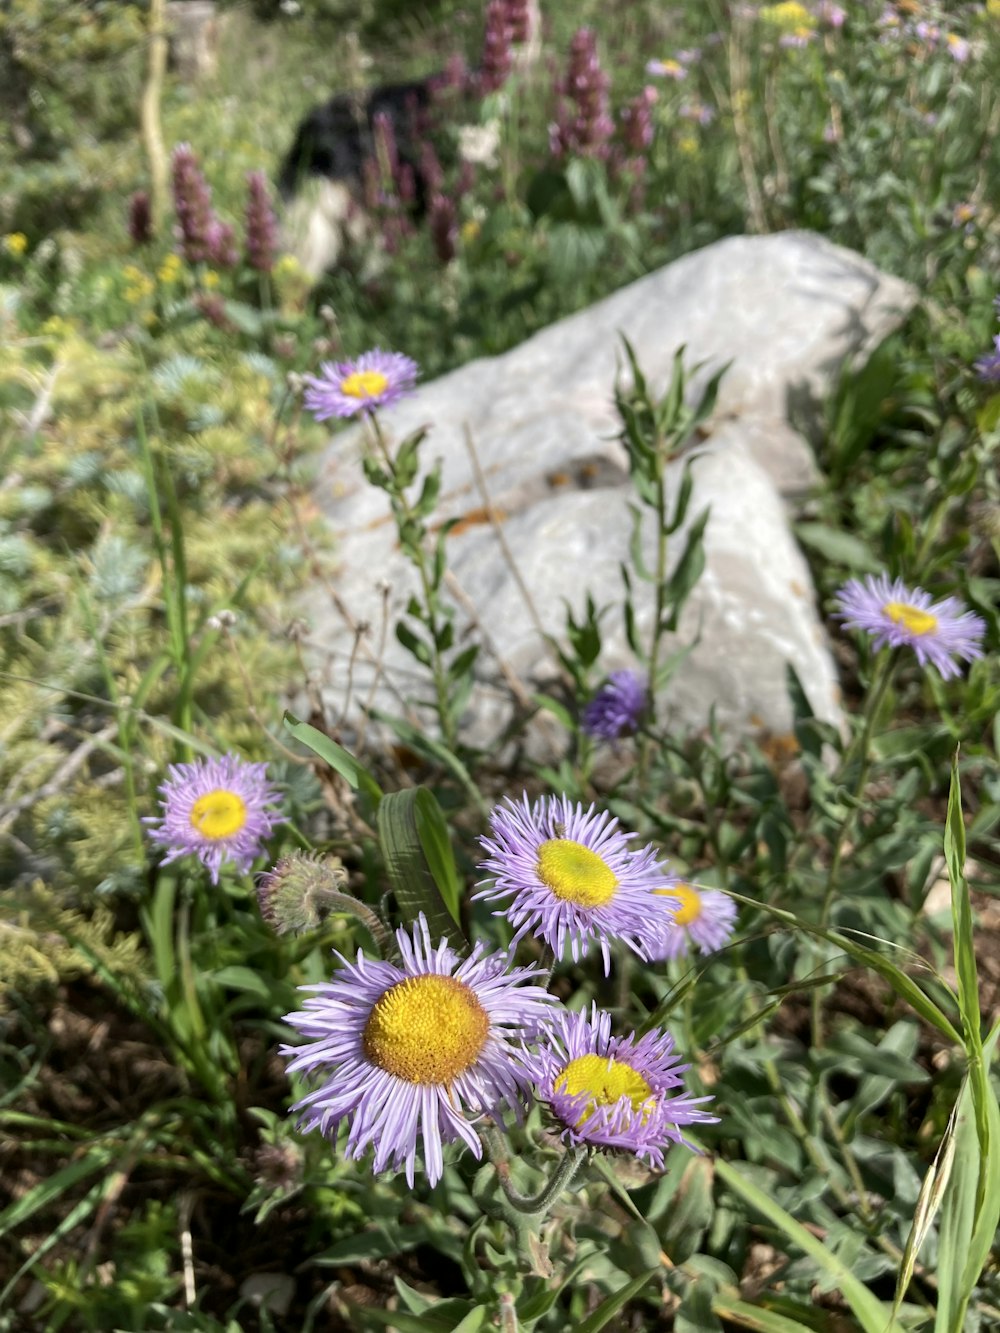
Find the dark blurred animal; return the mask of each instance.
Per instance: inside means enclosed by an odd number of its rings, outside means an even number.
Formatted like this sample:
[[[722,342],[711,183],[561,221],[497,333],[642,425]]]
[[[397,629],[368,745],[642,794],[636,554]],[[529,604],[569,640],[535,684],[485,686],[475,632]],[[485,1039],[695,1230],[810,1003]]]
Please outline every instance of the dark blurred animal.
[[[428,162],[436,162],[436,155],[427,153],[442,106],[466,95],[466,76],[463,68],[408,82],[384,85],[356,93],[339,93],[310,111],[301,122],[279,172],[278,186],[287,204],[284,228],[284,244],[314,281],[339,261],[348,242],[367,250],[372,260],[370,208],[377,202],[378,182],[388,174],[406,210],[414,220],[423,216],[433,182],[427,178]]]
[[[419,142],[427,133],[431,106],[441,78],[437,77],[384,86],[357,93],[336,94],[325,103],[312,109],[299,124],[293,143],[282,164],[278,182],[283,198],[291,198],[308,176],[317,176],[361,186],[365,163],[376,158],[376,130],[380,118],[389,126],[401,160],[416,173],[419,168]]]

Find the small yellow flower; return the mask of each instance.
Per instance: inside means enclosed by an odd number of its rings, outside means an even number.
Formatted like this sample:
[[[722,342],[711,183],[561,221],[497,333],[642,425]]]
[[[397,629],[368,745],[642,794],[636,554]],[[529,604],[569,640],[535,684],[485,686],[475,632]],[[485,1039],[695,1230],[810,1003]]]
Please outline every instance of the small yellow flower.
[[[208,289],[214,289],[219,286],[220,278],[218,273],[213,270],[207,270],[204,274],[202,279],[204,287]]]
[[[294,279],[304,276],[304,272],[298,260],[292,254],[285,254],[280,256],[275,265],[274,272],[276,277]]]
[[[988,16],[995,18],[1000,18],[1000,0],[986,0],[985,9]]]
[[[170,285],[177,281],[181,274],[183,267],[183,262],[178,254],[171,252],[162,261],[157,271],[157,277],[161,284]]]
[[[681,135],[677,141],[677,149],[683,155],[689,157],[693,157],[697,156],[700,150],[699,140],[695,134],[689,132]]]
[[[40,331],[43,336],[59,339],[64,339],[75,333],[75,327],[73,323],[58,315],[54,315],[48,318],[41,326]]]
[[[461,239],[464,244],[469,244],[477,238],[481,230],[481,223],[476,219],[469,219],[462,224],[460,231],[460,235]]]
[[[28,243],[26,235],[20,232],[7,234],[4,238],[4,247],[11,256],[18,257],[23,256],[27,249]]]
[[[803,5],[794,0],[783,0],[783,2],[762,7],[759,11],[759,17],[762,22],[767,23],[796,35],[811,31],[816,28],[817,21],[814,15]]]

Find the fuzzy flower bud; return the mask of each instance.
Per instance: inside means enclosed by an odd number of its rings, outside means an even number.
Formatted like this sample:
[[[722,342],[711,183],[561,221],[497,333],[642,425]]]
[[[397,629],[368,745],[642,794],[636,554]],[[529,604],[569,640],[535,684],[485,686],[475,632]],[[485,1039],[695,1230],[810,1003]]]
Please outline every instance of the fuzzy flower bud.
[[[257,886],[258,900],[262,917],[279,935],[302,933],[316,928],[344,893],[348,876],[339,858],[296,851],[280,858],[274,867],[259,878]]]
[[[254,171],[247,174],[247,185],[248,189],[245,216],[245,252],[248,265],[261,273],[270,273],[273,267],[277,246],[277,223],[270,199],[265,174],[261,171]]]
[[[607,157],[614,127],[609,108],[609,79],[600,66],[595,35],[591,29],[585,27],[578,30],[571,42],[566,76],[556,88],[564,99],[556,123],[550,127],[550,147],[555,156],[571,155],[600,158]]]

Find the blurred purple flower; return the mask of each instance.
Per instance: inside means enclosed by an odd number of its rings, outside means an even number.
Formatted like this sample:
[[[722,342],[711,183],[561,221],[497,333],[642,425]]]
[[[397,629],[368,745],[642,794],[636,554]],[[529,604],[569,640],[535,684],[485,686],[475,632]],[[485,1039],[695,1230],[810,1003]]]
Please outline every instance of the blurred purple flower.
[[[261,171],[254,171],[247,174],[247,185],[248,189],[245,216],[245,251],[248,264],[259,272],[270,273],[273,267],[277,249],[278,237],[277,221],[271,203],[265,174]]]
[[[974,364],[974,368],[979,378],[986,383],[1000,383],[1000,335],[995,335],[994,344],[995,351],[977,360]]]
[[[510,75],[513,59],[511,47],[512,35],[508,15],[509,4],[502,0],[490,0],[486,10],[483,48],[478,73],[479,90],[482,96],[497,91],[503,87]]]
[[[140,190],[133,193],[129,199],[127,224],[130,238],[134,245],[144,245],[152,238],[152,222],[150,198],[148,192]]]
[[[594,31],[585,27],[577,31],[571,41],[566,75],[557,87],[563,99],[556,123],[550,126],[550,148],[555,156],[573,155],[603,159],[607,157],[614,126],[609,107],[609,79],[601,68]]]
[[[584,708],[582,719],[583,730],[594,739],[613,741],[637,731],[648,705],[648,695],[645,680],[637,673],[627,668],[611,673]]]

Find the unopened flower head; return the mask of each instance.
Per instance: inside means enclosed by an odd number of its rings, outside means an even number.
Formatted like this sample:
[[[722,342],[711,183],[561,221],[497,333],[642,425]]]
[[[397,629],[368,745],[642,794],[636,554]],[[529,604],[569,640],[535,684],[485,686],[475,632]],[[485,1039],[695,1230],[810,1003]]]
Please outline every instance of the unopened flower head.
[[[688,954],[693,945],[704,954],[713,952],[722,947],[733,935],[738,909],[730,897],[718,890],[699,887],[686,882],[676,882],[669,887],[669,896],[680,904],[674,912],[663,944],[656,954],[656,960],[671,959]]]
[[[955,658],[969,660],[983,656],[981,643],[986,627],[982,619],[968,610],[953,596],[935,603],[929,593],[919,588],[909,589],[901,579],[890,580],[887,574],[865,576],[865,581],[851,580],[835,594],[839,607],[838,615],[847,627],[865,631],[873,637],[874,648],[906,646],[912,647],[921,666],[934,665],[945,679],[960,674]]]
[[[648,693],[645,681],[638,673],[628,669],[622,669],[611,673],[586,706],[583,713],[582,724],[584,731],[596,739],[613,741],[636,732],[648,707]]]
[[[339,897],[344,894],[348,876],[338,857],[295,851],[278,859],[274,867],[259,877],[257,885],[258,900],[262,917],[278,934],[299,933],[316,928]]]
[[[370,413],[393,404],[413,392],[419,369],[416,362],[403,354],[375,348],[362,354],[352,362],[323,362],[319,376],[305,375],[305,406],[319,422],[334,417],[348,418],[363,413]]]
[[[212,883],[218,883],[221,864],[232,863],[239,872],[245,873],[262,850],[264,841],[285,817],[270,807],[281,798],[267,780],[266,763],[248,763],[232,753],[219,759],[204,759],[168,766],[168,779],[160,787],[163,816],[145,818],[151,839],[169,849],[164,864],[194,853],[210,871]]]
[[[611,1016],[594,1005],[590,1013],[558,1011],[547,1017],[538,1032],[536,1050],[527,1056],[539,1099],[546,1103],[561,1129],[561,1136],[573,1146],[586,1146],[628,1152],[658,1169],[663,1167],[665,1153],[673,1143],[685,1143],[683,1127],[694,1124],[715,1122],[718,1118],[699,1108],[710,1097],[692,1097],[683,1093],[683,1074],[688,1067],[679,1063],[670,1033],[654,1029],[640,1038],[634,1033],[618,1037],[611,1035]]]
[[[508,1110],[520,1117],[530,1085],[524,1049],[554,1000],[535,980],[541,970],[511,966],[508,952],[485,953],[480,943],[464,961],[445,941],[433,947],[425,918],[421,915],[410,931],[402,928],[395,933],[401,959],[398,963],[367,959],[360,951],[353,963],[338,955],[339,969],[331,982],[300,988],[312,994],[286,1019],[307,1041],[307,1045],[281,1047],[291,1073],[320,1076],[320,1084],[295,1105],[303,1127],[333,1138],[342,1119],[351,1122],[345,1152],[355,1160],[374,1147],[374,1172],[405,1167],[407,1183],[413,1187],[418,1149],[430,1184],[436,1184],[443,1172],[443,1145],[461,1139],[479,1158],[483,1149],[469,1117],[488,1114],[499,1120]]]
[[[493,809],[490,819],[492,836],[480,839],[488,857],[480,866],[491,878],[473,897],[507,904],[497,915],[505,915],[515,928],[515,942],[529,933],[543,940],[560,959],[568,945],[574,962],[579,960],[595,942],[601,950],[606,974],[610,971],[610,942],[618,938],[644,959],[661,944],[677,901],[653,890],[668,890],[673,879],[658,861],[652,845],[633,851],[629,837],[609,814],[575,804],[565,797],[542,797],[532,805],[525,794],[519,804],[509,800]]]

